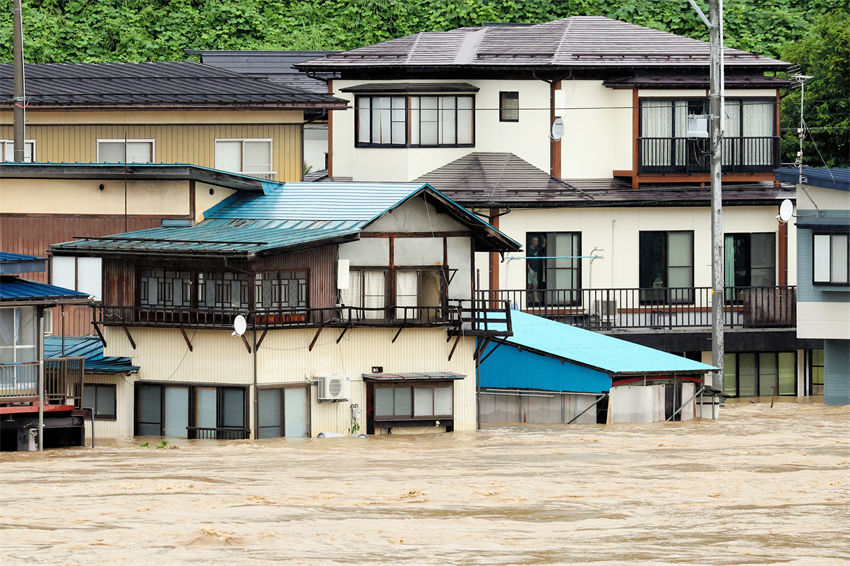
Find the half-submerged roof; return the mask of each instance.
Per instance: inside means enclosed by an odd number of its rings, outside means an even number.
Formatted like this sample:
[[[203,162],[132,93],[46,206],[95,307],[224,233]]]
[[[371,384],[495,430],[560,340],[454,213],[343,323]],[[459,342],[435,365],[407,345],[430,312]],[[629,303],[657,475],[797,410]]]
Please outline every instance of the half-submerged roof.
[[[258,108],[281,109],[345,108],[346,102],[326,94],[313,92],[279,83],[274,83],[262,77],[253,77],[195,62],[103,63],[64,63],[26,64],[27,104],[34,107],[121,108],[133,107],[156,108]],[[0,64],[0,98],[13,99],[13,68],[11,64]]]
[[[710,60],[710,43],[600,16],[575,16],[534,25],[469,27],[442,32],[423,32],[376,44],[332,54],[296,65],[300,70],[329,71],[350,68],[417,68],[440,67],[494,68],[525,67],[558,69],[660,67],[708,67]],[[724,54],[726,68],[782,69],[789,65],[778,60],[726,47]]]
[[[714,367],[679,356],[602,334],[561,323],[519,311],[513,310],[511,314],[513,335],[497,339],[510,345],[537,352],[605,372],[612,376],[655,374],[702,374],[709,371],[717,371]]]
[[[285,249],[289,250],[358,239],[360,233],[380,217],[416,197],[420,197],[469,227],[480,251],[503,251],[518,250],[520,245],[479,218],[426,184],[337,182],[323,183],[267,183],[265,194],[236,193],[205,212],[205,221],[193,226],[162,227],[110,236],[83,239],[52,246],[55,251],[72,252],[171,254],[210,254],[240,256],[251,256]]]

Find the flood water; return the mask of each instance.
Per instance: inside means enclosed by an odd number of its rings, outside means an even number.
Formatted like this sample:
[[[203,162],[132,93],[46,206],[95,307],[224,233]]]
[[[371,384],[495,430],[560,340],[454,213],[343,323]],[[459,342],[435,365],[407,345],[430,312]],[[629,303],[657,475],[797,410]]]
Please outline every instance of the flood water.
[[[185,442],[173,449],[140,448],[138,442],[102,444],[93,450],[83,448],[34,453],[0,453],[0,535],[3,563],[100,564],[263,564],[276,561],[298,564],[469,564],[645,563],[720,564],[844,564],[850,562],[850,408],[828,407],[818,403],[754,403],[728,402],[720,420],[678,423],[499,428],[473,433],[355,439]]]

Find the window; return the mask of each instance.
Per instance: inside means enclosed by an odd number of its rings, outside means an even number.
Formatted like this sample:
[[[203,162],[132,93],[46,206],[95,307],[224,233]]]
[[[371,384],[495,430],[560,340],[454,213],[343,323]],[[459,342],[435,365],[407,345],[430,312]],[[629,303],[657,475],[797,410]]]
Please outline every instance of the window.
[[[273,162],[272,139],[216,139],[215,144],[215,165],[216,169],[260,177],[269,179],[273,179],[276,173],[273,169]]]
[[[155,140],[151,139],[97,139],[97,161],[103,163],[147,163],[154,162],[155,154],[154,150]]]
[[[403,147],[474,146],[474,98],[468,95],[445,95],[435,96],[411,95],[407,96],[356,96],[355,104],[356,147],[386,146]]]
[[[53,256],[51,260],[51,281],[53,285],[75,290],[86,293],[96,301],[100,301],[102,296],[102,258],[89,257]]]
[[[544,304],[555,305],[581,305],[581,258],[581,234],[577,232],[555,232],[549,233],[531,232],[527,234],[526,245],[526,288],[530,291],[527,306],[536,306]],[[533,259],[539,257],[545,259]]]
[[[400,269],[396,271],[396,318],[402,320],[420,319],[424,321],[431,320],[437,320],[441,318],[444,292],[442,286],[442,270],[430,268],[414,270]]]
[[[0,162],[14,162],[14,140],[0,140]],[[36,142],[33,140],[26,140],[24,144],[24,162],[32,162],[36,160],[35,147]]]
[[[693,302],[693,231],[666,232],[662,231],[640,231],[639,236],[639,273],[640,299],[643,304],[661,303],[678,304],[688,304]]]
[[[850,265],[850,248],[848,244],[850,234],[813,234],[813,284],[819,284],[848,285],[848,265]]]
[[[192,273],[187,271],[176,271],[156,269],[142,269],[139,276],[139,305],[144,306],[173,307],[192,307]]]
[[[726,394],[737,397],[770,396],[774,394],[784,396],[791,396],[796,395],[796,387],[797,367],[796,352],[742,352],[738,353],[727,353],[724,358],[724,389]]]
[[[245,387],[215,387],[174,385],[167,385],[151,383],[137,383],[135,387],[136,402],[135,407],[135,434],[141,436],[164,436],[180,438],[247,438],[247,397]]]
[[[116,420],[116,386],[113,384],[94,384],[84,383],[83,402],[83,407],[92,409],[94,418],[106,420]]]
[[[824,391],[824,349],[815,349],[810,351],[809,358],[811,387],[810,390],[810,395],[823,395]]]
[[[257,309],[294,309],[307,307],[307,271],[281,271],[274,272],[257,273],[255,277],[255,297]]]
[[[198,308],[223,309],[247,309],[250,303],[249,297],[250,287],[250,279],[249,274],[229,272],[205,272],[197,274],[198,282],[197,286],[198,290],[197,304]]]
[[[351,269],[349,277],[349,288],[341,291],[342,304],[354,308],[351,313],[351,318],[376,319],[386,319],[386,288],[387,272],[383,270],[359,270]]]
[[[411,420],[430,420],[440,418],[453,418],[453,389],[452,384],[443,384],[429,385],[376,385],[374,391],[375,408],[374,413],[376,421]]]
[[[661,173],[708,172],[710,149],[707,138],[688,137],[688,116],[709,114],[707,99],[677,99],[641,98],[640,103],[639,165],[641,173]],[[742,172],[769,171],[777,162],[777,145],[775,119],[775,100],[752,99],[726,99],[724,138],[722,144],[722,161],[725,172]]]
[[[259,421],[258,434],[259,438],[284,437],[304,437],[308,435],[307,417],[308,397],[308,388],[300,387],[291,387],[265,388],[259,390]]]
[[[773,287],[775,283],[775,233],[753,233],[751,234],[726,234],[724,244],[724,263],[725,283],[726,287]],[[727,292],[727,300],[735,296],[735,290],[730,288]]]
[[[0,363],[21,363],[32,362],[36,360],[37,327],[37,309],[33,307],[0,308]]]
[[[503,122],[519,122],[519,92],[505,92],[503,91],[499,93],[499,119]]]

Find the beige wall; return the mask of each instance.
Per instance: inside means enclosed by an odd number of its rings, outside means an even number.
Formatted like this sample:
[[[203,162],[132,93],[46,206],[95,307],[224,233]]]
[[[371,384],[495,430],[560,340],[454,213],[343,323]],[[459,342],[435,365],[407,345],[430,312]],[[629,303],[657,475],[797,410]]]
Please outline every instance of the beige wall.
[[[227,117],[241,119],[235,123],[181,123],[168,120],[164,115],[160,123],[133,122],[133,114],[111,123],[64,123],[60,121],[66,114],[54,115],[56,123],[40,124],[36,121],[30,121],[25,138],[35,141],[36,162],[97,162],[97,139],[154,139],[154,162],[178,163],[189,163],[211,168],[215,168],[215,139],[249,138],[272,139],[273,165],[279,181],[297,181],[302,179],[302,125],[298,123],[251,123],[246,120],[251,114]],[[13,133],[11,125],[0,125],[0,139],[12,139]],[[38,113],[28,113],[28,121],[32,115]]]
[[[94,419],[95,446],[100,438],[120,439],[132,437],[134,413],[134,389],[133,385],[136,379],[135,374],[125,375],[99,375],[86,373],[84,384],[116,384],[116,420],[106,420]],[[91,421],[86,421],[85,425],[86,437],[90,441],[92,434]]]
[[[462,338],[450,362],[447,358],[455,339],[447,343],[445,328],[407,328],[392,343],[396,328],[354,328],[349,330],[338,344],[340,329],[324,329],[311,352],[308,348],[317,329],[296,329],[269,331],[257,354],[258,385],[306,384],[315,382],[320,374],[349,376],[352,381],[351,402],[360,404],[362,425],[365,431],[365,388],[361,375],[371,372],[372,366],[383,366],[385,372],[397,373],[431,371],[454,372],[466,375],[466,379],[454,383],[454,430],[474,430],[476,422],[475,393],[474,338]],[[104,333],[108,345],[103,354],[109,356],[130,356],[133,364],[141,367],[138,377],[142,381],[247,386],[253,382],[253,355],[248,353],[240,339],[231,335],[230,330],[186,330],[194,349],[190,353],[179,329],[129,328],[138,348],[132,349],[121,327],[106,327]],[[317,403],[316,385],[311,385],[311,431],[314,436],[321,432],[344,432],[350,425],[350,403]],[[132,416],[125,434],[132,435]],[[250,331],[246,336],[253,341]]]

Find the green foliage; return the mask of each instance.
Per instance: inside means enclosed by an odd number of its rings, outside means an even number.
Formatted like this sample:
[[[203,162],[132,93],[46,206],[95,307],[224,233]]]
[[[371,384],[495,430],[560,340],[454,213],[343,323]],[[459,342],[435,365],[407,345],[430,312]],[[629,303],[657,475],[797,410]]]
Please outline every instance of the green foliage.
[[[25,51],[28,62],[152,61],[188,59],[184,49],[351,49],[423,31],[439,31],[491,22],[537,23],[574,15],[600,15],[707,41],[708,31],[686,0],[198,0],[24,0]],[[727,46],[789,60],[817,78],[810,82],[813,103],[806,110],[811,128],[841,128],[815,134],[821,151],[828,150],[830,164],[847,164],[847,58],[848,0],[725,0],[725,41]],[[12,60],[12,0],[0,0],[0,61]],[[792,120],[799,112],[791,110],[796,92],[786,96],[785,120]],[[696,0],[707,11],[708,0]]]

